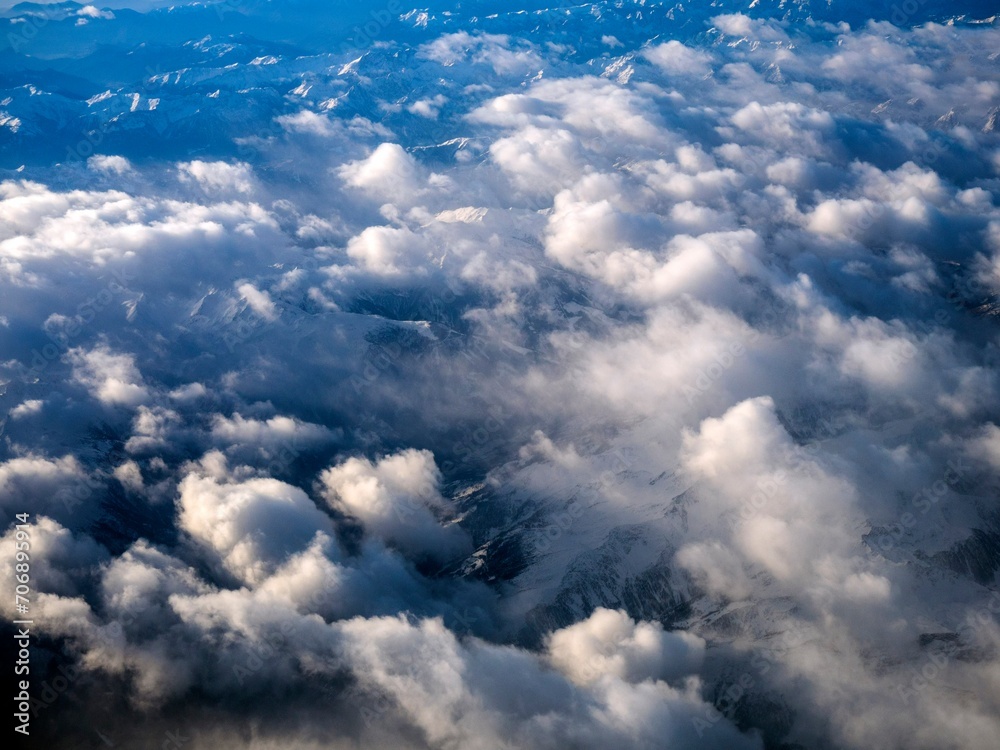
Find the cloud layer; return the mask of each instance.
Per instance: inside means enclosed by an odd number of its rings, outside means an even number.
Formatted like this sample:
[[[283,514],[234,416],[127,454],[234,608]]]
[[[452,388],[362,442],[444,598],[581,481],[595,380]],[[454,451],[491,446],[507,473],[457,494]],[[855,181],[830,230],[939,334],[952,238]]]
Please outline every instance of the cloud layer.
[[[413,43],[383,39],[343,60],[276,49],[233,64],[211,38],[199,42],[200,67],[175,71],[150,118],[184,112],[194,86],[204,105],[263,87],[280,92],[223,150],[136,159],[110,151],[10,173],[0,185],[0,425],[0,509],[7,520],[29,511],[39,685],[69,671],[66,689],[39,701],[36,725],[52,747],[78,746],[101,733],[120,744],[158,744],[179,725],[193,747],[605,748],[991,748],[998,733],[1000,520],[995,502],[1000,451],[996,308],[1000,284],[1000,170],[993,24],[799,24],[732,14],[714,16],[690,37],[626,47],[624,28],[587,59],[518,25],[450,28]],[[13,531],[5,532],[2,568],[13,575]],[[400,23],[433,31],[435,20],[414,11]],[[179,128],[161,137],[170,144],[195,137]]]

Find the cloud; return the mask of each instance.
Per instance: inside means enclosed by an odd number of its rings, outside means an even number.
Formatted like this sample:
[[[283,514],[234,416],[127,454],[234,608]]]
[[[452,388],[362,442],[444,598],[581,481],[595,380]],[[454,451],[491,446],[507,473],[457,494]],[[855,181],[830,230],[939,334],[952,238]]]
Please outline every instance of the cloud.
[[[693,49],[678,41],[672,40],[643,51],[644,56],[667,73],[672,75],[705,76],[711,72],[712,55],[704,51]]]
[[[92,5],[86,5],[76,10],[76,15],[87,18],[111,20],[115,18],[114,13],[109,10],[101,10]]]
[[[381,143],[367,158],[346,164],[338,169],[339,176],[349,185],[383,202],[397,203],[402,206],[414,204],[419,198],[435,188],[447,184],[447,179],[425,171],[409,153],[396,143]]]
[[[354,116],[350,120],[335,118],[304,109],[294,114],[288,115],[282,115],[276,118],[276,122],[289,133],[310,135],[326,138],[337,136],[348,138],[370,137],[387,138],[392,136],[392,132],[383,126],[366,118],[359,116]]]
[[[30,508],[31,512],[48,515],[56,519],[65,519],[73,515],[83,503],[78,497],[89,497],[95,485],[100,485],[99,479],[91,476],[72,453],[59,458],[51,458],[30,454],[8,459],[0,464],[0,486],[4,500],[1,506],[8,520]]]
[[[40,413],[44,406],[44,400],[38,399],[30,399],[21,403],[9,412],[11,418],[15,419],[19,419]]]
[[[74,380],[85,388],[104,405],[136,406],[149,399],[149,392],[145,385],[141,374],[135,364],[134,357],[127,354],[116,354],[104,345],[88,351],[78,348],[69,351],[66,356],[73,367]]]
[[[773,145],[781,143],[784,150],[792,146],[791,153],[818,156],[826,155],[830,149],[835,120],[829,113],[802,105],[796,102],[784,102],[762,105],[754,101],[732,114],[731,121],[739,130],[757,140]]]
[[[291,417],[278,416],[265,420],[246,418],[236,412],[230,419],[220,415],[214,415],[211,432],[212,438],[219,443],[238,444],[249,444],[271,449],[285,445],[300,447],[309,444],[324,444],[336,439],[336,433],[320,425],[306,423]]]
[[[660,126],[660,116],[651,97],[652,92],[631,90],[594,76],[551,80],[543,80],[532,85],[526,93],[512,93],[495,97],[469,114],[468,119],[477,122],[506,126],[524,126],[571,128],[587,139],[606,138],[617,144],[622,139],[629,139],[643,145],[656,144],[662,146],[665,135]],[[593,144],[602,148],[607,145],[595,140]]]
[[[304,550],[320,530],[332,534],[332,525],[302,490],[273,479],[255,478],[238,481],[226,481],[192,472],[179,483],[179,526],[197,542],[217,555],[223,567],[237,579],[251,585],[258,584],[292,554]]]
[[[180,163],[178,169],[182,182],[194,182],[207,192],[215,194],[224,194],[228,193],[243,194],[253,192],[254,180],[250,165],[244,163],[230,164],[221,161],[209,162],[198,160],[188,162]]]
[[[862,563],[855,555],[856,540],[852,540],[849,524],[857,521],[856,492],[850,484],[830,473],[803,451],[797,449],[774,415],[774,403],[766,397],[742,402],[717,419],[705,419],[697,434],[686,434],[681,458],[684,469],[703,482],[708,495],[697,512],[718,513],[732,529],[729,541],[747,564],[761,567],[779,583],[809,579],[814,587],[842,585],[840,577]],[[703,562],[714,547],[703,547],[689,554],[688,560]],[[703,572],[710,579],[719,580],[723,570],[731,570],[731,558],[722,560],[722,570]]]
[[[278,118],[278,122],[286,129],[292,132],[306,133],[323,137],[333,135],[337,130],[327,117],[307,110],[303,110],[293,115],[286,115]]]
[[[444,35],[420,48],[419,54],[446,67],[452,67],[459,63],[467,62],[476,65],[489,65],[496,74],[520,73],[535,69],[542,64],[542,60],[529,45],[518,43],[507,35],[487,34],[471,34],[464,31]]]
[[[724,14],[699,25],[699,10],[642,9],[660,37],[609,7],[592,19],[590,7],[484,17],[415,13],[403,38],[386,26],[365,50],[272,57],[235,38],[178,45],[176,69],[155,77],[157,110],[130,111],[131,96],[94,97],[86,105],[112,154],[48,164],[39,142],[72,147],[81,139],[38,112],[72,115],[80,102],[34,88],[13,88],[4,107],[23,121],[11,144],[25,168],[0,185],[0,400],[0,505],[7,516],[30,511],[39,657],[53,669],[82,670],[88,686],[46,708],[53,748],[85,744],[92,727],[115,727],[115,744],[146,746],[176,716],[196,747],[813,747],[992,748],[997,731],[997,525],[993,474],[999,464],[994,328],[1000,249],[992,49],[998,32],[987,24],[841,25]],[[125,21],[119,16],[76,28],[81,40]],[[9,530],[0,567],[15,564]]]
[[[439,94],[429,98],[419,99],[407,107],[407,111],[417,115],[431,119],[438,119],[441,107],[449,100],[443,95]]]
[[[411,273],[418,274],[425,272],[430,259],[429,252],[424,238],[408,229],[385,226],[379,226],[368,228],[349,240],[346,251],[349,258],[357,264],[356,268],[379,276],[398,277]]]
[[[509,173],[515,186],[519,189],[530,193],[555,194],[570,176],[576,176],[587,170],[585,157],[578,139],[567,130],[555,129],[541,129],[531,125],[518,131],[516,135],[496,140],[490,147],[491,157],[505,172]]]
[[[375,620],[351,620],[341,626],[346,652],[364,685],[387,692],[405,719],[423,732],[433,747],[444,747],[459,744],[524,747],[600,747],[609,742],[622,742],[637,748],[662,746],[662,742],[683,746],[697,740],[692,718],[703,705],[691,686],[678,690],[659,682],[646,681],[635,685],[607,676],[589,691],[576,689],[555,674],[547,671],[529,653],[474,641],[461,645],[440,621],[426,620],[413,626],[400,617]],[[706,738],[702,746],[757,747],[756,741],[739,735],[725,722],[716,735]]]
[[[248,283],[244,283],[237,286],[237,291],[247,303],[253,311],[266,320],[271,321],[275,320],[278,316],[278,312],[275,305],[268,292],[260,290]]]
[[[444,562],[468,551],[469,542],[465,534],[458,527],[441,523],[450,509],[448,503],[439,492],[441,476],[430,452],[410,449],[394,455],[385,456],[374,462],[361,458],[352,458],[323,472],[321,476],[324,497],[333,508],[357,519],[367,532],[396,546],[409,555],[427,557]]]
[[[133,171],[133,168],[129,160],[124,157],[116,155],[96,155],[88,158],[87,163],[88,167],[96,171],[118,175],[123,175]]]
[[[699,672],[705,645],[703,640],[687,633],[666,633],[658,624],[633,622],[625,612],[598,608],[588,619],[553,633],[547,639],[548,657],[552,664],[577,684],[586,685],[610,675],[631,683],[652,679],[673,680]]]
[[[970,454],[982,460],[995,469],[1000,466],[1000,427],[992,423],[983,427],[980,434],[970,441],[968,448]]]
[[[35,590],[71,597],[77,595],[91,583],[94,569],[108,560],[108,552],[86,535],[75,535],[62,525],[47,516],[34,514],[28,524],[18,524],[25,527],[27,534],[18,534],[18,528],[12,527],[3,537],[5,548],[12,551],[0,564],[10,580],[15,580],[18,558],[15,551],[26,550],[28,555],[19,559],[29,559],[30,578]],[[3,604],[5,616],[14,619],[19,619],[12,602]],[[27,545],[16,543],[25,538],[29,541]]]

